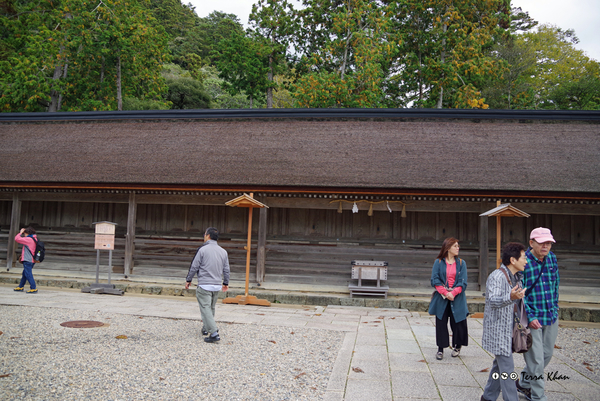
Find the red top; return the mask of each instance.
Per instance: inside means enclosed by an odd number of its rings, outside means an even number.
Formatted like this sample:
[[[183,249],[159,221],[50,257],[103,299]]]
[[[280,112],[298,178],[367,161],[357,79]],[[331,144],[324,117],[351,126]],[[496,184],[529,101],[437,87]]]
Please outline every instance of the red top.
[[[447,283],[449,288],[452,288],[455,282],[456,276],[456,258],[455,262],[451,264],[446,263],[447,269],[446,268]],[[443,286],[435,286],[436,289],[440,294],[446,296],[449,292],[455,297],[463,291],[461,286],[454,288],[451,292],[446,290]]]
[[[22,236],[19,232],[15,237],[16,242],[23,245],[23,249],[21,255],[20,261],[22,261],[34,263],[33,255],[36,249],[36,245],[35,240],[37,240],[37,237],[34,233],[33,238],[29,236]]]

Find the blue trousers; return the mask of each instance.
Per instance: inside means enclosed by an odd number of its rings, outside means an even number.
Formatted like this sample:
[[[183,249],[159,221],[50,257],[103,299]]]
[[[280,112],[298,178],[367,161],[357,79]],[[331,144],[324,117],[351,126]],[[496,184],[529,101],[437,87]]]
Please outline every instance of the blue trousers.
[[[24,287],[25,283],[29,281],[30,287],[30,289],[36,289],[36,284],[33,276],[32,271],[34,264],[35,263],[27,262],[23,262],[23,268],[22,277],[20,282],[19,287]]]

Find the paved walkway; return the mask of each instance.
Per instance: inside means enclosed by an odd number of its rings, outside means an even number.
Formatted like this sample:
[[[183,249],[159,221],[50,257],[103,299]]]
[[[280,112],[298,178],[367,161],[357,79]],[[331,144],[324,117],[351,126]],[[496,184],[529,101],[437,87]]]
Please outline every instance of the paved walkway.
[[[436,361],[435,330],[433,318],[417,312],[409,312],[405,310],[342,306],[300,306],[294,305],[265,307],[232,305],[218,303],[217,308],[217,321],[224,322],[299,327],[342,331],[346,333],[329,382],[325,399],[330,400],[437,400],[452,401],[479,400],[489,374],[486,370],[491,367],[492,357],[481,348],[482,319],[468,319],[470,342],[458,358],[451,358],[447,350],[442,361]],[[195,298],[135,295],[120,296],[85,294],[75,290],[63,290],[43,288],[35,295],[13,293],[12,286],[0,285],[0,304],[97,311],[132,315],[200,320],[199,311]],[[557,351],[546,372],[559,380],[546,381],[548,400],[600,400],[600,377],[584,367],[563,356]],[[514,360],[519,373],[523,365],[523,357],[516,355]]]

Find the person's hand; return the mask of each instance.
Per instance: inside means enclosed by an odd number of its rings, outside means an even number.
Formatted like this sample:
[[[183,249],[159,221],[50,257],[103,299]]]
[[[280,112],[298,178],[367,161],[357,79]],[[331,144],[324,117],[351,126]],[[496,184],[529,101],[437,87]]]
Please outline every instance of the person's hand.
[[[222,291],[225,292],[228,290],[229,286],[227,285],[223,285],[222,287]]]
[[[190,282],[186,282],[185,287],[185,289],[189,289],[189,287],[191,283]]]
[[[541,328],[542,326],[537,319],[530,321],[528,327],[531,329],[536,329],[536,330]]]
[[[510,298],[511,300],[522,299],[524,298],[525,293],[525,289],[519,289],[519,287],[517,284],[516,286],[512,288]]]
[[[25,231],[25,228],[21,228],[20,233],[21,236]]]
[[[455,297],[454,296],[451,292],[448,292],[446,295],[447,299],[451,301],[454,301]]]

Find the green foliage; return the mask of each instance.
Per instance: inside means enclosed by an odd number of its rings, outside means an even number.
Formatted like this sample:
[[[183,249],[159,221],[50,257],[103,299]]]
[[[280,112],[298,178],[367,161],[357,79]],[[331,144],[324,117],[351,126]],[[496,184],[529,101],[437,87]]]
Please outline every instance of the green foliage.
[[[504,67],[486,51],[493,43],[504,35],[508,25],[508,13],[505,0],[467,0],[459,2],[451,0],[407,0],[397,3],[396,25],[401,46],[401,55],[397,61],[397,69],[401,72],[390,78],[390,88],[398,87],[395,98],[403,105],[413,104],[418,107],[487,108],[481,95],[481,90],[489,77],[499,76]]]
[[[523,73],[525,79],[533,88],[535,95],[535,108],[554,109],[565,107],[570,108],[578,103],[583,106],[595,108],[593,100],[586,101],[582,99],[594,99],[597,95],[596,79],[600,76],[600,66],[598,62],[587,57],[583,51],[576,49],[574,45],[579,42],[573,30],[564,30],[552,25],[542,25],[534,32],[528,32],[518,36],[518,43],[531,48],[536,55],[537,63]],[[586,87],[576,83],[583,79],[590,85],[588,89],[590,93],[584,96],[580,91]],[[567,101],[569,91],[578,93],[579,102]],[[565,85],[564,91],[558,87]],[[561,99],[559,103],[555,101]]]
[[[255,99],[251,102],[248,96],[242,91],[239,93],[233,95],[229,92],[223,89],[224,85],[224,80],[218,77],[219,73],[215,67],[206,66],[202,68],[202,73],[205,78],[204,81],[204,86],[212,101],[211,107],[215,109],[245,109],[253,107],[256,108],[264,108],[265,106],[264,102],[261,98]]]
[[[216,11],[210,14],[205,18],[197,18],[196,24],[183,35],[173,38],[169,44],[175,62],[190,70],[189,59],[192,54],[203,60],[203,64],[214,64],[213,55],[219,42],[229,38],[234,35],[244,34],[243,27],[237,16]]]
[[[267,80],[269,81],[266,87],[267,93],[267,108],[273,107],[273,88],[277,87],[274,79],[275,75],[282,73],[285,69],[285,58],[294,29],[294,21],[293,17],[294,11],[293,7],[287,0],[259,0],[253,7],[249,19],[252,28],[250,32],[252,37],[264,39],[260,41],[264,47],[263,52],[267,54],[268,64]]]
[[[271,85],[268,79],[268,74],[269,70],[268,59],[269,49],[260,38],[253,39],[242,34],[234,34],[230,38],[221,40],[218,45],[217,50],[214,54],[216,58],[215,65],[220,72],[219,77],[225,80],[222,87],[232,95],[240,94],[243,90],[250,99],[251,106],[254,99],[264,96],[267,88]]]
[[[299,71],[304,72],[292,87],[292,94],[297,102],[297,107],[381,107],[384,95],[382,85],[384,77],[389,67],[387,60],[396,53],[396,44],[389,40],[390,25],[393,7],[378,1],[354,0],[331,2],[316,0],[306,0],[302,3],[307,7],[297,13],[302,26],[296,47],[305,49],[299,63]]]
[[[185,78],[184,77],[177,79],[167,79],[168,91],[167,96],[167,100],[171,102],[173,109],[197,109],[210,108],[210,97],[205,91],[201,83],[193,78]]]
[[[6,56],[0,63],[0,107],[2,111],[49,111],[114,110],[118,108],[120,97],[159,101],[166,88],[164,80],[160,74],[161,64],[168,59],[164,30],[141,4],[147,4],[141,0],[60,0],[16,3],[13,11],[2,15],[3,36],[8,39]]]
[[[167,103],[160,101],[148,99],[140,99],[131,97],[127,97],[123,99],[123,110],[166,110],[170,108]]]
[[[215,11],[205,18],[197,17],[192,6],[174,0],[7,0],[0,3],[0,111],[50,111],[113,110],[122,109],[290,107],[423,107],[541,109],[600,109],[600,64],[575,48],[578,40],[574,32],[549,25],[539,26],[523,9],[510,9],[510,0],[306,0],[297,11],[290,0],[257,0],[249,17],[250,28],[246,33],[236,15]]]

